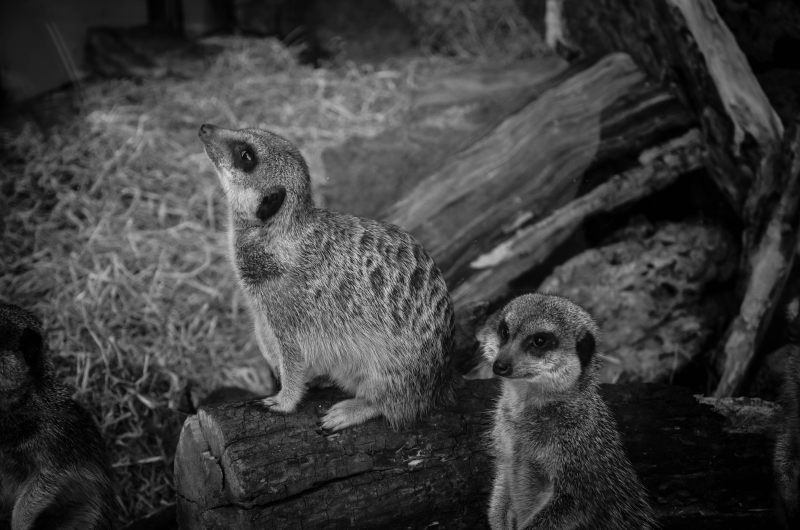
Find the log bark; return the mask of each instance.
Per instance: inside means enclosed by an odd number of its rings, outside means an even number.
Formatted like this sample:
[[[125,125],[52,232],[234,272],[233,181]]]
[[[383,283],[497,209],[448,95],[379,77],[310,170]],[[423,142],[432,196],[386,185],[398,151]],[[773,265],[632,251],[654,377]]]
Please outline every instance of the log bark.
[[[485,109],[481,112],[497,111],[495,125],[522,105],[537,97],[562,81],[561,75],[570,69],[568,63],[553,54],[515,63],[510,65],[483,65],[460,68],[445,75],[432,77],[421,81],[414,92],[411,111],[412,116],[419,117],[430,116],[431,112],[443,107],[460,106],[476,103],[493,102],[504,102],[503,107],[496,109]]]
[[[492,474],[483,436],[489,427],[489,411],[497,391],[496,381],[476,381],[466,384],[458,393],[458,406],[438,412],[409,429],[393,432],[380,420],[327,436],[317,430],[318,417],[339,397],[331,390],[313,392],[294,415],[277,415],[264,411],[256,402],[227,404],[202,410],[184,423],[175,461],[180,528],[419,528],[438,525],[448,528],[484,528]],[[685,389],[660,385],[603,385],[602,393],[616,415],[626,449],[650,496],[664,528],[749,528],[770,524],[770,446],[768,430],[773,407],[757,401],[707,401],[702,405]]]
[[[484,251],[508,237],[503,231],[514,231],[522,224],[540,219],[556,208],[569,202],[579,194],[579,187],[591,188],[601,183],[626,164],[632,164],[643,149],[685,133],[693,122],[673,97],[647,83],[644,75],[626,55],[614,53],[568,77],[498,125],[495,129],[452,157],[389,209],[384,219],[412,232],[432,254],[451,286],[457,286],[474,272],[469,265]]]
[[[744,213],[745,199],[762,160],[777,148],[783,131],[781,122],[754,76],[744,55],[711,0],[645,0],[634,2],[619,0],[517,0],[522,10],[544,35],[550,35],[551,44],[587,55],[603,54],[618,51],[626,52],[655,79],[668,83],[701,120],[703,133],[708,145],[710,161],[709,168],[718,185],[738,211]]]
[[[749,374],[751,365],[774,314],[795,259],[798,234],[798,220],[800,196],[800,127],[796,121],[787,132],[781,152],[765,160],[759,173],[751,202],[761,204],[764,209],[753,213],[758,215],[744,233],[744,257],[742,275],[746,282],[745,292],[738,315],[730,325],[723,340],[722,358],[724,365],[720,380],[715,391],[715,396],[730,396],[740,391]]]
[[[352,137],[341,145],[326,149],[322,155],[325,177],[318,188],[320,202],[332,209],[369,217],[377,217],[390,205],[414,187],[421,180],[444,164],[451,155],[467,147],[485,135],[532,100],[561,83],[580,69],[580,65],[571,67],[563,60],[553,55],[503,66],[467,65],[445,71],[424,71],[415,76],[416,87],[401,122],[373,137]]]
[[[682,175],[701,168],[704,160],[704,150],[698,131],[694,129],[684,135],[643,152],[640,157],[640,164],[611,178],[584,195],[555,210],[539,221],[522,227],[511,233],[509,237],[476,258],[469,266],[476,272],[452,291],[455,308],[460,309],[480,301],[497,299],[506,293],[510,282],[546,259],[590,216],[611,211],[663,189]]]

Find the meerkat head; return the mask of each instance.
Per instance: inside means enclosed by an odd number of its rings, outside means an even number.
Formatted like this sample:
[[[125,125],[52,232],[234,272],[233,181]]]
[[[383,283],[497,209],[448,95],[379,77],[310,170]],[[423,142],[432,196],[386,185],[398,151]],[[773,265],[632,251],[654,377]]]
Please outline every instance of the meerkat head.
[[[40,383],[46,370],[41,329],[41,325],[37,318],[30,313],[16,306],[8,304],[0,304],[0,411],[6,410],[26,394],[33,384]]]
[[[268,131],[257,129],[228,130],[204,123],[199,130],[199,136],[203,142],[206,153],[214,165],[236,221],[247,223],[267,223],[280,216],[311,203],[309,170],[306,163],[296,146],[282,137]]]
[[[592,318],[584,309],[570,301],[561,297],[536,293],[517,297],[489,318],[477,335],[486,361],[491,364],[494,374],[502,378],[525,381],[535,385],[544,392],[555,393],[566,391],[576,384],[580,376],[589,365],[595,353],[598,330]]]

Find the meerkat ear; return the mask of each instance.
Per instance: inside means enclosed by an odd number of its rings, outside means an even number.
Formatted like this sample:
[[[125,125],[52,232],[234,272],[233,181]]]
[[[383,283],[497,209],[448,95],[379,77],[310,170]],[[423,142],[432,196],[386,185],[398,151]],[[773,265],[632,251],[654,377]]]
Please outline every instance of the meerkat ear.
[[[576,348],[581,365],[585,367],[589,362],[592,356],[594,355],[596,347],[596,341],[594,335],[589,331],[584,329],[580,333],[576,342]]]
[[[266,192],[260,204],[256,213],[257,217],[263,222],[265,222],[276,214],[282,205],[286,196],[286,189],[280,186],[278,187],[272,188]]]

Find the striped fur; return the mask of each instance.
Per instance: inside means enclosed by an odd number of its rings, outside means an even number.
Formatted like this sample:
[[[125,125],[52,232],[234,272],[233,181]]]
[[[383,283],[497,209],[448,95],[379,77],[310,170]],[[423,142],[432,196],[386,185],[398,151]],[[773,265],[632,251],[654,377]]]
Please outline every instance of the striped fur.
[[[334,405],[323,420],[323,428],[339,430],[383,414],[395,428],[410,423],[436,406],[451,402],[455,373],[450,361],[453,342],[453,313],[448,291],[439,269],[418,242],[398,227],[373,220],[314,208],[307,167],[297,148],[286,140],[266,131],[251,129],[236,131],[213,128],[200,130],[208,155],[214,164],[229,202],[231,253],[240,284],[249,301],[263,355],[281,382],[281,391],[263,401],[272,411],[291,412],[297,407],[312,376],[326,375],[355,398]],[[263,201],[277,189],[286,189],[284,202],[265,219],[257,215]],[[252,169],[241,169],[234,161],[247,148],[258,161]]]

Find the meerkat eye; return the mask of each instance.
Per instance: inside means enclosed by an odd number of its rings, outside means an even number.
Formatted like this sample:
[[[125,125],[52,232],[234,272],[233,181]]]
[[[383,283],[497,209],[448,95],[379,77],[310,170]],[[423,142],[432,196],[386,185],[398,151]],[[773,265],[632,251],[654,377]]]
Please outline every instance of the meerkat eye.
[[[233,155],[234,161],[233,159],[234,166],[244,171],[250,171],[256,164],[256,156],[254,151],[248,144],[238,144],[234,146]]]
[[[554,336],[550,333],[544,332],[538,332],[531,336],[529,344],[535,348],[538,349],[552,348],[556,346],[556,340]]]
[[[509,336],[509,331],[508,326],[505,320],[504,320],[499,323],[498,334],[500,339],[503,344],[508,340]]]

